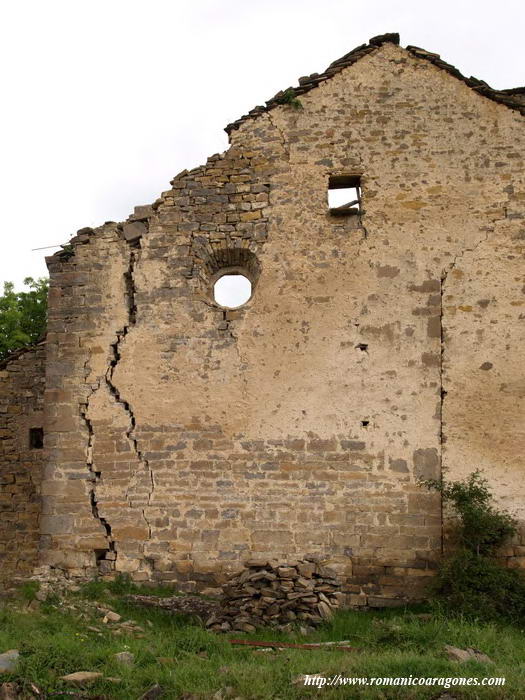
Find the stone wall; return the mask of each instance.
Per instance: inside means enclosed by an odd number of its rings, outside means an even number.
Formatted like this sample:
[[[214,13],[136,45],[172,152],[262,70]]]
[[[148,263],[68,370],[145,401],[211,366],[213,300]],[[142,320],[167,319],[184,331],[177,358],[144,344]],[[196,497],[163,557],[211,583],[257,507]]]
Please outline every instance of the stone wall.
[[[511,507],[524,507],[515,439],[524,435],[511,406],[522,407],[525,392],[518,372],[524,286],[519,266],[524,244],[523,116],[485,98],[438,67],[387,43],[301,97],[301,110],[285,104],[239,124],[230,134],[231,147],[197,169],[179,174],[151,209],[139,208],[129,222],[80,232],[70,252],[52,257],[46,405],[49,457],[42,524],[43,563],[77,575],[128,572],[137,580],[175,581],[186,591],[218,584],[251,556],[301,557],[313,553],[339,570],[352,605],[381,604],[420,595],[442,550],[440,498],[419,488],[417,478],[438,476],[444,463],[453,477],[485,465],[500,497]],[[225,310],[214,303],[210,287],[219,272],[232,266],[245,271],[255,287],[251,300],[239,310]],[[329,176],[361,176],[363,215],[335,218],[327,208]],[[499,425],[491,406],[501,406],[508,425]]]
[[[0,363],[0,585],[9,583],[14,577],[22,577],[30,575],[37,562],[39,534],[40,496],[44,452],[40,442],[43,426],[43,407],[45,347],[42,343],[34,348],[15,353],[6,361]]]

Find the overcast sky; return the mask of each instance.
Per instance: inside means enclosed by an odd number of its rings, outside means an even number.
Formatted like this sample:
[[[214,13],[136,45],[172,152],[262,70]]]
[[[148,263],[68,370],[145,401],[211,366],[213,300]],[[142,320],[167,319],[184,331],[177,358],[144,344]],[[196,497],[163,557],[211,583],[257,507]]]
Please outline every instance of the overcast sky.
[[[78,228],[125,219],[136,205],[153,201],[178,171],[204,163],[207,156],[228,148],[223,126],[295,82],[299,76],[321,71],[332,61],[377,34],[399,31],[402,45],[414,44],[438,53],[465,74],[482,78],[498,89],[525,85],[524,54],[525,3],[521,0],[438,0],[432,3],[419,0],[104,0],[18,0],[2,3],[0,55],[2,74],[0,133],[1,213],[0,284],[9,279],[21,288],[23,277],[47,275],[43,256],[52,252],[31,249],[65,243]]]

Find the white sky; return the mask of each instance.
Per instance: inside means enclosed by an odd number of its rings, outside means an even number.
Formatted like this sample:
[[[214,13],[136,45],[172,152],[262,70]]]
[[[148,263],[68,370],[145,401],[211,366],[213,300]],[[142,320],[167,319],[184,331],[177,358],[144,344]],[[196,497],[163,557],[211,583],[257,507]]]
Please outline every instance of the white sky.
[[[219,278],[214,286],[214,298],[216,302],[222,306],[232,308],[236,308],[244,304],[250,299],[252,291],[252,286],[249,279],[240,274],[230,275],[226,274]]]
[[[178,171],[203,163],[208,155],[225,150],[228,142],[222,127],[285,87],[296,84],[299,76],[321,71],[332,61],[377,34],[399,31],[402,45],[414,44],[438,53],[468,76],[473,74],[499,89],[525,84],[524,55],[525,3],[521,0],[434,0],[244,0],[4,0],[0,6],[1,38],[0,182],[1,206],[0,284],[11,279],[19,288],[25,275],[45,276],[44,251],[30,252],[35,247],[64,243],[79,228],[127,218],[134,205],[152,202]]]

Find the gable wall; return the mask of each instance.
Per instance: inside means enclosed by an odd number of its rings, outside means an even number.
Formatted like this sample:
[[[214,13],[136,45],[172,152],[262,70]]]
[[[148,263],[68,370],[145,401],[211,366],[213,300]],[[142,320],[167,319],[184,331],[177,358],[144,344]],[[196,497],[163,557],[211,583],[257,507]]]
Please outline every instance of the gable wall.
[[[46,551],[43,563],[76,573],[129,571],[136,579],[174,580],[189,590],[220,582],[244,560],[254,555],[290,556],[314,553],[339,569],[354,604],[387,602],[395,597],[418,596],[442,548],[440,499],[419,489],[416,478],[439,476],[443,460],[454,474],[477,467],[481,457],[461,447],[464,434],[484,434],[491,422],[486,395],[475,415],[464,382],[486,389],[477,356],[494,355],[502,332],[516,353],[521,308],[517,261],[523,250],[523,121],[515,112],[482,98],[444,72],[388,44],[301,98],[304,110],[281,106],[233,131],[231,148],[194,171],[179,175],[157,203],[138,248],[126,242],[118,225],[102,227],[66,262],[51,261],[53,290],[48,364],[48,416],[51,448],[43,534]],[[255,261],[260,273],[252,300],[239,311],[225,312],[210,301],[209,286],[218,261]],[[363,174],[364,227],[327,214],[326,191],[330,173]],[[515,471],[512,428],[498,432],[507,468]],[[514,363],[498,365],[506,386],[520,392]],[[510,488],[495,470],[498,492],[513,504]],[[504,308],[498,332],[485,314]],[[502,396],[496,379],[489,390]],[[490,297],[492,306],[477,303]]]

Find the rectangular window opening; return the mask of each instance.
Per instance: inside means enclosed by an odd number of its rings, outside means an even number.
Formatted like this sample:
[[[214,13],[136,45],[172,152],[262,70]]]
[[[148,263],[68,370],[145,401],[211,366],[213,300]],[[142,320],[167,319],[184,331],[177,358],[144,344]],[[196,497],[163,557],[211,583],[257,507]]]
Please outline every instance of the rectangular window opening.
[[[361,198],[361,177],[354,175],[335,175],[329,177],[328,190],[328,198],[329,214],[337,216],[358,216],[362,213]]]
[[[43,443],[44,439],[44,435],[43,428],[29,428],[29,445],[30,449],[43,449],[44,444]]]

